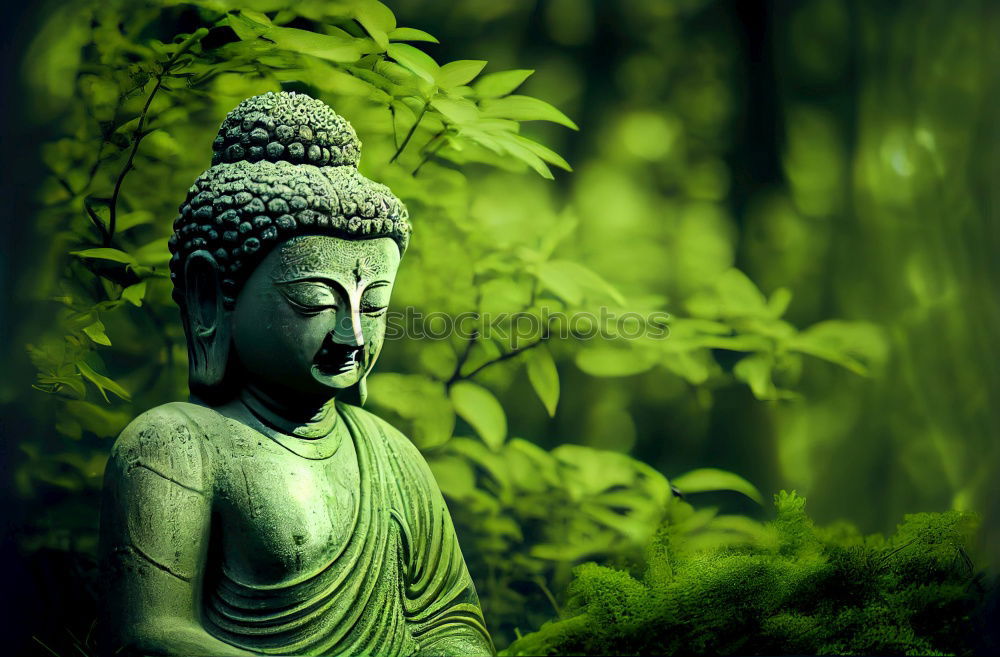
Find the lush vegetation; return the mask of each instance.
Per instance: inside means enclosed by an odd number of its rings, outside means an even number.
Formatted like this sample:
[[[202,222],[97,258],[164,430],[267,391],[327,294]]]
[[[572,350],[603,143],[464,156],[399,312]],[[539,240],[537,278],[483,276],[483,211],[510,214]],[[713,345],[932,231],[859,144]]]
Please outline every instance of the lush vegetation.
[[[451,508],[498,647],[565,613],[569,583],[581,619],[601,608],[602,576],[633,592],[662,585],[589,565],[574,579],[573,568],[586,561],[635,568],[652,540],[670,554],[715,548],[703,569],[719,579],[757,557],[761,571],[801,583],[805,570],[788,571],[791,552],[713,547],[708,538],[754,529],[756,488],[804,490],[821,519],[847,515],[867,528],[885,528],[908,509],[989,509],[998,454],[991,433],[1000,423],[986,393],[997,377],[979,367],[995,350],[986,328],[999,306],[983,302],[981,315],[964,312],[993,289],[995,235],[985,229],[989,171],[997,172],[988,99],[998,94],[985,54],[996,17],[974,3],[941,10],[812,0],[793,10],[737,3],[471,2],[281,0],[73,1],[40,14],[24,59],[24,121],[44,126],[35,201],[18,255],[19,324],[12,334],[11,371],[0,392],[16,452],[19,548],[32,568],[45,572],[35,606],[58,609],[66,632],[33,624],[39,639],[62,653],[90,649],[94,540],[102,471],[112,439],[137,412],[186,394],[185,342],[166,276],[170,224],[191,180],[210,164],[212,138],[226,112],[247,96],[284,87],[321,97],[353,123],[363,142],[361,171],[392,188],[409,207],[415,230],[393,297],[393,308],[476,318],[464,334],[390,341],[369,384],[372,409],[399,426],[425,452]],[[560,327],[548,322],[558,312],[584,317],[628,313],[649,331],[629,338],[621,325]],[[779,586],[768,601],[748,600],[747,623],[787,611],[822,618]],[[571,651],[610,639],[614,634],[585,637],[570,618],[535,635]],[[683,524],[672,486],[733,513],[695,515],[718,532]],[[818,537],[814,575],[833,572],[844,544]],[[653,603],[635,612],[648,622],[665,622],[664,610]],[[501,325],[486,322],[505,313],[535,320]],[[68,586],[75,592],[64,606],[49,602]]]
[[[564,617],[512,643],[504,655],[783,654],[974,654],[983,647],[971,629],[985,591],[965,551],[976,519],[960,512],[908,515],[889,540],[879,535],[864,537],[852,525],[842,524],[822,529],[815,527],[804,510],[805,499],[782,491],[775,499],[777,518],[763,525],[748,522],[713,524],[689,507],[662,528],[650,545],[645,566],[638,575],[590,563],[579,567],[570,588],[571,604]]]

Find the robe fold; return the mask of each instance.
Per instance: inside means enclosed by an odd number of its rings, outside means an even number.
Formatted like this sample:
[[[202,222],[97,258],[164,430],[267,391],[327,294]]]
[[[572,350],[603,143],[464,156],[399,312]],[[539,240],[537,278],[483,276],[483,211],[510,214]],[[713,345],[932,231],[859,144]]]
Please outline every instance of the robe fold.
[[[349,655],[492,654],[493,649],[445,502],[423,457],[405,437],[386,422],[361,409],[338,402],[337,409],[346,429],[340,465],[357,463],[339,494],[316,498],[307,486],[297,499],[296,481],[336,465],[324,460],[302,460],[262,434],[207,407],[176,402],[152,411],[124,432],[113,459],[126,481],[140,473],[164,486],[162,495],[186,494],[171,513],[204,505],[211,529],[204,566],[198,577],[201,586],[199,617],[206,632],[225,643],[264,655]],[[128,548],[130,559],[150,562],[174,575],[197,560],[195,547],[186,555],[182,539],[166,525],[157,531],[157,519],[148,515],[155,500],[126,501],[128,509],[123,523],[109,522],[108,527]],[[314,520],[335,517],[335,530],[310,544],[299,534],[323,525]],[[295,540],[312,550],[300,561]],[[344,502],[333,509],[324,499]]]

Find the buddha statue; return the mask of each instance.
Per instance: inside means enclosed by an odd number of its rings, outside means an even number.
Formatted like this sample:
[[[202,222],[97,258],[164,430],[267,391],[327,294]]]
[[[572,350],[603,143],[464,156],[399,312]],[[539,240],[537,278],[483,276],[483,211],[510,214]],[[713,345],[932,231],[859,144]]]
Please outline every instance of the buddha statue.
[[[158,406],[134,419],[115,442],[106,471],[99,551],[105,595],[102,605],[103,654],[112,655],[481,655],[495,652],[445,502],[422,456],[400,431],[360,407],[366,396],[365,381],[383,347],[387,308],[398,266],[411,232],[406,209],[388,188],[359,174],[360,142],[349,123],[321,102],[301,93],[267,93],[243,101],[227,116],[214,143],[213,165],[190,187],[169,241],[171,278],[188,340],[190,400]]]

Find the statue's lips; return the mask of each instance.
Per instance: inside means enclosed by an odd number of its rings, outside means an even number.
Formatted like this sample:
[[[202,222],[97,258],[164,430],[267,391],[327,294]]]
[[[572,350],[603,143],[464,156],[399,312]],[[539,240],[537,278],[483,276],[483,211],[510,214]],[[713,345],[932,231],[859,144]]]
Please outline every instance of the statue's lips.
[[[314,359],[314,364],[321,374],[328,376],[335,376],[353,371],[360,363],[363,353],[363,348],[358,346],[339,343],[334,341],[328,337],[324,342]]]

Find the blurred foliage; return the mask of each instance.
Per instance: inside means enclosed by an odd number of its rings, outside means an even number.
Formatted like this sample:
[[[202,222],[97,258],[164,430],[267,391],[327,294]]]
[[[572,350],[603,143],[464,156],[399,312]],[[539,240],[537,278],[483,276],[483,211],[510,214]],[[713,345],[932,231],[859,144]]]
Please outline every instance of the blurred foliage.
[[[536,627],[560,610],[559,598],[569,582],[573,565],[589,560],[623,564],[641,561],[643,550],[659,525],[672,522],[679,508],[690,508],[678,500],[679,492],[692,493],[712,491],[737,491],[759,501],[761,493],[738,475],[711,469],[697,470],[678,480],[681,489],[674,488],[660,472],[627,455],[575,445],[562,445],[548,452],[523,439],[512,438],[500,450],[492,450],[476,439],[456,438],[429,456],[430,465],[447,499],[463,540],[464,553],[495,637],[507,642],[524,627]],[[705,526],[715,522],[706,517]]]
[[[45,168],[29,230],[37,245],[16,253],[19,321],[0,398],[17,454],[18,536],[36,571],[62,553],[74,582],[90,571],[103,466],[113,437],[140,411],[186,394],[184,338],[165,274],[170,224],[190,182],[210,163],[210,144],[225,113],[247,96],[281,88],[309,92],[351,120],[364,144],[361,169],[390,187],[408,204],[416,232],[393,294],[394,307],[429,313],[523,313],[538,318],[533,335],[412,339],[390,343],[370,381],[370,406],[409,435],[425,453],[448,500],[498,647],[560,611],[573,566],[588,560],[623,566],[637,561],[654,533],[680,509],[667,483],[734,512],[719,517],[746,528],[760,489],[796,488],[807,494],[818,519],[848,516],[870,532],[915,509],[977,509],[986,519],[980,550],[988,557],[997,537],[998,411],[988,402],[997,385],[997,234],[989,220],[1000,167],[993,107],[1000,94],[997,10],[987,1],[938,4],[809,0],[794,4],[697,0],[607,3],[582,0],[442,3],[370,0],[72,1],[46,6],[23,61],[24,116],[45,130],[38,156]],[[627,337],[576,330],[563,339],[541,319],[553,311],[600,314],[602,307],[617,314],[669,312],[668,337]],[[78,622],[66,651],[85,648],[90,616]],[[25,343],[41,394],[26,390]]]
[[[591,563],[578,567],[570,589],[572,598],[563,618],[544,625],[538,632],[519,638],[502,655],[598,655],[857,654],[960,655],[979,654],[978,638],[968,630],[986,587],[975,574],[966,550],[976,522],[975,515],[959,512],[909,514],[891,538],[861,535],[853,525],[846,523],[817,529],[804,511],[805,498],[784,491],[776,496],[777,518],[763,525],[741,521],[738,531],[695,544],[689,535],[700,536],[706,520],[689,507],[661,529],[649,546],[648,561],[639,576]]]

